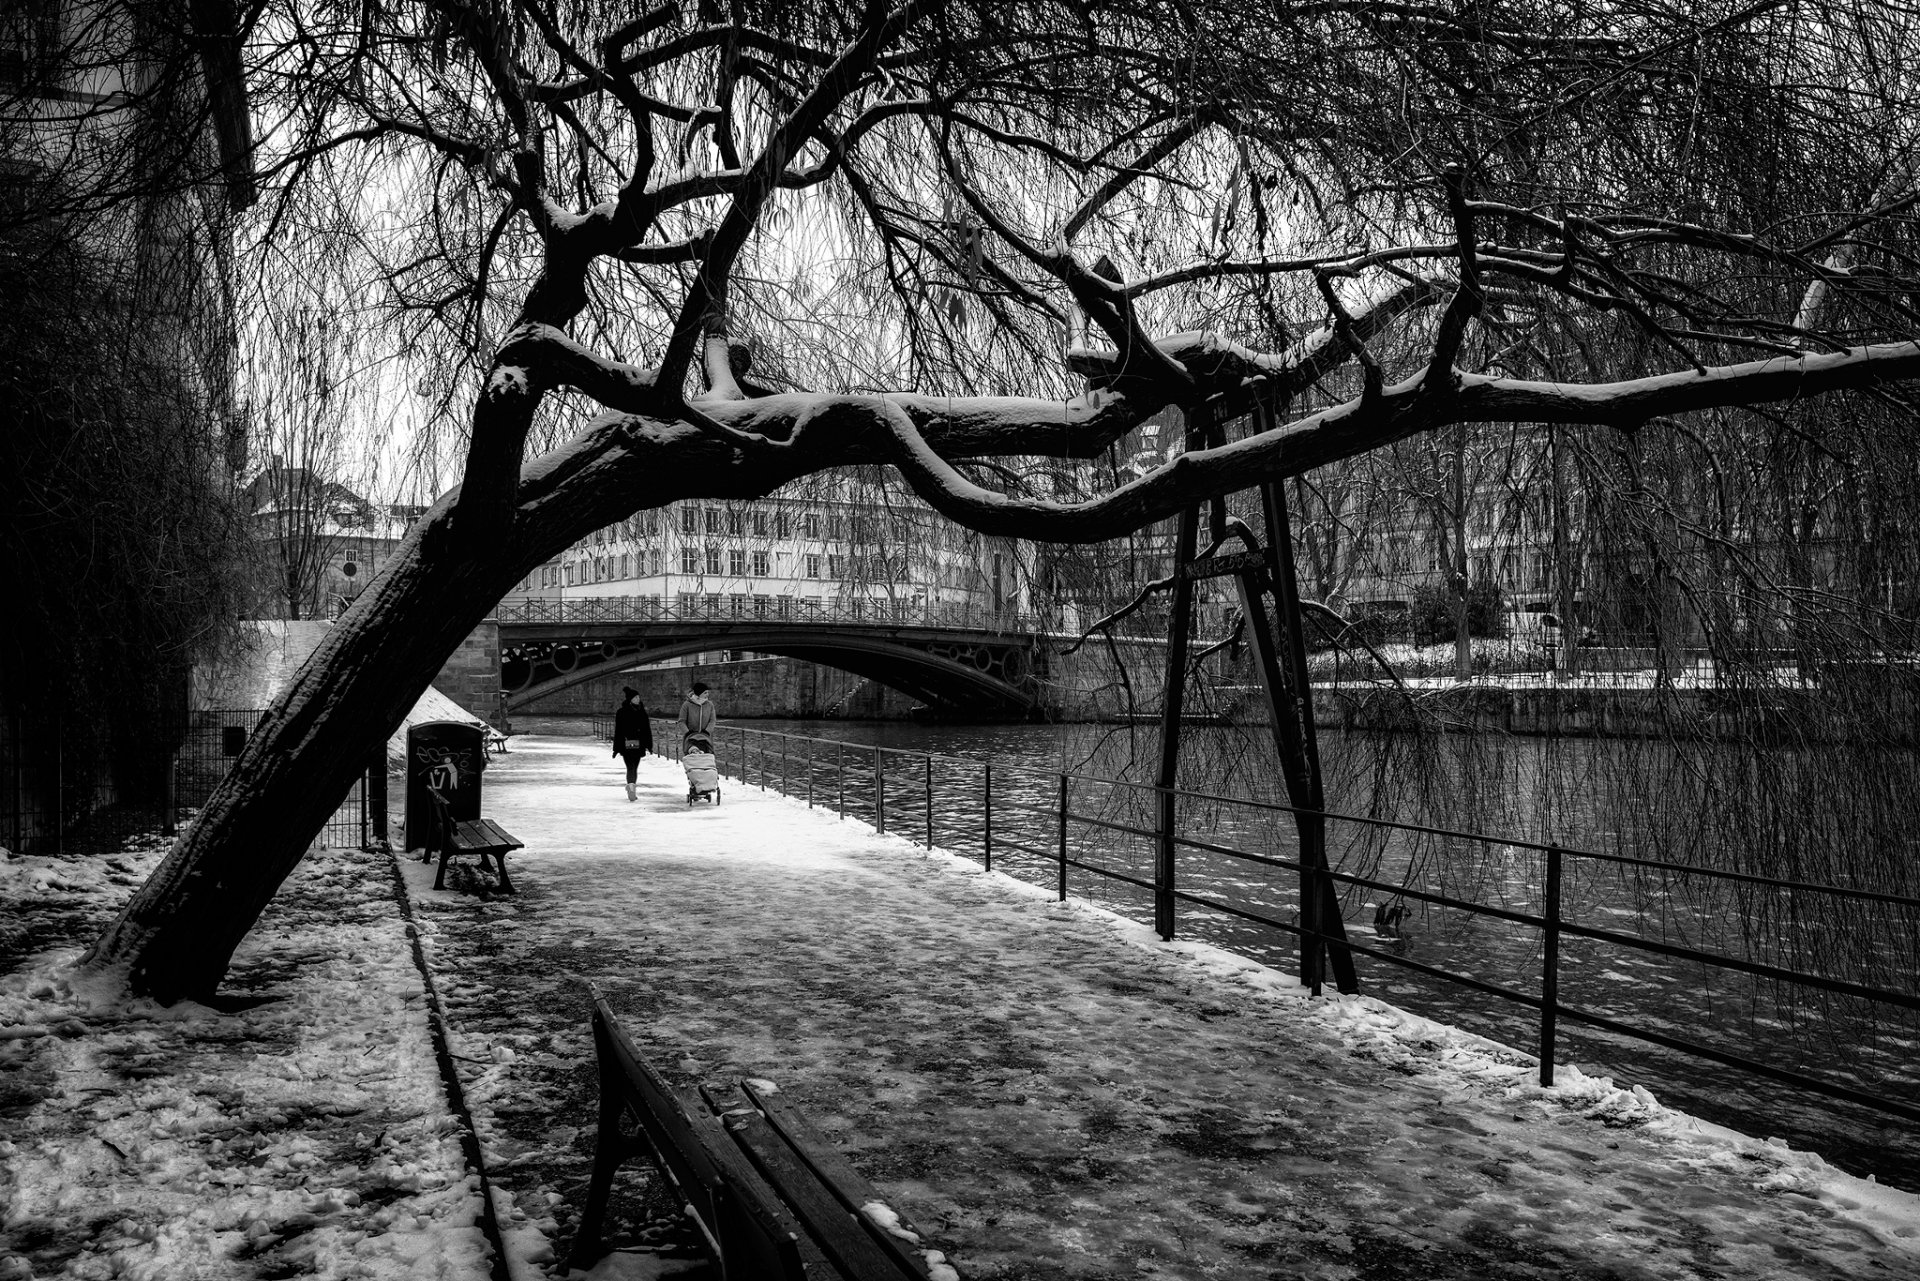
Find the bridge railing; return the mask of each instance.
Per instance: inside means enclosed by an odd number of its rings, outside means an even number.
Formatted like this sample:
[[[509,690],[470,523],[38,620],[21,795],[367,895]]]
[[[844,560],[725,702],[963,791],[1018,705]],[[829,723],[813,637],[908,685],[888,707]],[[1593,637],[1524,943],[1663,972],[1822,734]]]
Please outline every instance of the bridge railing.
[[[666,597],[636,596],[502,602],[494,614],[498,622],[521,624],[670,623],[731,624],[786,623],[850,626],[903,626],[1025,635],[1058,629],[1060,620],[1039,614],[951,602],[918,602],[881,598],[818,599],[787,596],[732,594],[687,601]]]
[[[1484,922],[1533,934],[1454,970],[1414,957],[1396,918],[1369,932],[1362,921],[1337,945],[1374,961],[1536,1012],[1540,1082],[1552,1085],[1560,1025],[1583,1025],[1617,1054],[1623,1038],[1904,1120],[1920,1121],[1914,1091],[1920,1077],[1893,1049],[1920,1033],[1920,984],[1897,990],[1858,980],[1886,974],[1886,956],[1855,967],[1873,937],[1909,948],[1920,921],[1920,899],[1855,887],[1801,882],[1327,811],[1330,849],[1417,835],[1444,856],[1425,861],[1441,870],[1397,882],[1336,870],[1320,871],[1339,891],[1370,890],[1437,925],[1450,922],[1486,948]],[[1302,863],[1275,854],[1292,849],[1294,807],[1175,789],[1176,805],[1193,829],[1173,836],[1178,869],[1155,859],[1161,787],[1013,762],[972,759],[724,725],[713,736],[723,772],[908,838],[1045,885],[1064,901],[1070,889],[1149,923],[1157,901],[1206,914],[1230,948],[1261,951],[1261,937],[1328,938],[1303,925],[1298,910]],[[1816,1073],[1763,1060],[1779,1039],[1766,1018],[1714,1045],[1664,1007],[1632,1013],[1602,1011],[1646,984],[1613,973],[1659,966],[1697,991],[1729,992],[1744,982],[1752,1006],[1775,1005],[1807,1020],[1816,1007],[1834,1022],[1828,1034],[1856,1036],[1845,1070]],[[1608,894],[1629,893],[1656,904],[1657,937],[1622,929]],[[1743,922],[1730,937],[1742,957],[1699,947],[1701,919],[1716,915]],[[1756,948],[1749,931],[1782,914],[1799,923],[1783,949]],[[679,728],[668,722],[655,737],[661,754],[678,758]],[[1844,927],[1857,934],[1843,950],[1817,944]],[[1819,961],[1838,962],[1853,978],[1807,968]],[[1580,995],[1565,1000],[1562,979],[1578,983]],[[1477,850],[1480,871],[1462,871]]]

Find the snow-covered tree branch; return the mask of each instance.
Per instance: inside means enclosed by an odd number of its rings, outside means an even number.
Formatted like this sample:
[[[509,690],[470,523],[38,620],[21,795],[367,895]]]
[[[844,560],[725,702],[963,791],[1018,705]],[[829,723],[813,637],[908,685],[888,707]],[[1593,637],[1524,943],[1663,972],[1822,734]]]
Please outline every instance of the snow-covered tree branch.
[[[164,1000],[204,994],[350,781],[459,641],[527,570],[594,528],[679,498],[757,495],[835,467],[891,465],[937,510],[975,529],[1055,541],[1107,539],[1192,504],[1459,423],[1588,423],[1628,431],[1691,415],[1920,379],[1912,192],[1900,191],[1919,113],[1874,53],[1904,20],[1840,10],[1800,27],[1764,6],[1730,22],[1655,3],[1633,15],[1500,2],[1465,19],[1448,7],[1228,2],[708,6],[266,0],[244,48],[261,126],[261,251],[322,254],[359,272],[358,320],[376,327],[426,397],[420,448],[460,458],[453,484],[292,684],[209,807],[90,957]],[[1162,408],[1206,405],[1220,422],[1260,406],[1275,424],[1068,503],[1025,498],[966,479],[965,460],[1094,459]],[[740,350],[775,356],[794,390],[768,394],[737,374]],[[1765,140],[1736,136],[1722,100],[1778,124]],[[1888,110],[1854,110],[1866,78]]]

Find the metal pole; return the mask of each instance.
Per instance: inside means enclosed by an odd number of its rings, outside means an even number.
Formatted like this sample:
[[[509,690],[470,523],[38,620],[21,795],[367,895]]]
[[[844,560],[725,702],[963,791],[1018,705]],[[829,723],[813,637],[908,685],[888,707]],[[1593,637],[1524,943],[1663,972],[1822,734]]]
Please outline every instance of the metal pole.
[[[838,786],[838,803],[839,817],[844,820],[846,811],[845,804],[845,788],[844,745],[836,740],[836,767]]]
[[[1159,765],[1157,775],[1158,828],[1154,875],[1155,930],[1163,940],[1172,940],[1175,930],[1175,876],[1178,766],[1189,635],[1192,617],[1193,581],[1182,572],[1196,553],[1199,509],[1189,507],[1179,518],[1172,568],[1175,577],[1163,690]]]
[[[807,741],[807,804],[810,809],[814,807],[814,776],[813,741],[810,737]]]
[[[1062,772],[1059,776],[1058,820],[1058,899],[1062,902],[1066,901],[1068,872],[1067,861],[1068,787],[1068,775]]]
[[[162,835],[168,837],[176,836],[178,809],[177,773],[178,749],[168,753],[163,782],[163,812]]]
[[[932,789],[932,757],[929,753],[925,758],[926,847],[929,851],[933,848],[934,826],[933,794]]]
[[[1562,861],[1560,848],[1550,845],[1547,851],[1545,895],[1547,899],[1545,917],[1540,1047],[1539,1054],[1539,1081],[1542,1086],[1553,1085],[1555,1059],[1555,1033],[1557,1018],[1557,988],[1560,938]]]
[[[992,867],[992,784],[991,761],[985,764],[983,801],[984,829],[983,834],[984,870],[990,872]]]
[[[885,834],[885,807],[884,772],[881,748],[875,747],[874,754],[876,816],[876,826],[878,833]]]
[[[368,823],[371,838],[366,848],[385,848],[389,839],[388,824],[388,797],[385,744],[375,744],[368,765],[367,779],[368,795]]]

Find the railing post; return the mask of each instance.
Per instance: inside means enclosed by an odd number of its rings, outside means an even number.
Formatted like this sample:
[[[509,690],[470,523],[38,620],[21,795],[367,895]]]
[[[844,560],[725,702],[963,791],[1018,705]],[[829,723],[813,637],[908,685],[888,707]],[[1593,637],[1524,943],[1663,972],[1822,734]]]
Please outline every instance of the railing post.
[[[845,817],[845,780],[844,757],[844,744],[836,741],[836,767],[838,791],[838,806],[839,816],[843,821]]]
[[[810,736],[807,741],[807,762],[806,766],[807,778],[807,804],[810,809],[814,807],[814,741]]]
[[[1550,845],[1547,850],[1545,898],[1546,905],[1543,947],[1543,969],[1539,1071],[1539,1083],[1544,1087],[1553,1085],[1555,1058],[1555,1033],[1557,1018],[1557,991],[1561,912],[1562,855],[1558,845]]]
[[[930,852],[933,847],[934,821],[932,778],[933,774],[931,753],[925,757],[925,773],[926,847]]]
[[[1059,776],[1058,821],[1058,899],[1062,902],[1066,901],[1068,884],[1067,849],[1068,815],[1068,775],[1063,771]]]
[[[992,871],[992,780],[991,761],[985,763],[983,798],[983,809],[984,821],[983,836],[984,870],[988,872]]]
[[[884,771],[881,748],[875,747],[874,752],[875,792],[876,806],[876,827],[879,834],[885,834],[885,806]]]

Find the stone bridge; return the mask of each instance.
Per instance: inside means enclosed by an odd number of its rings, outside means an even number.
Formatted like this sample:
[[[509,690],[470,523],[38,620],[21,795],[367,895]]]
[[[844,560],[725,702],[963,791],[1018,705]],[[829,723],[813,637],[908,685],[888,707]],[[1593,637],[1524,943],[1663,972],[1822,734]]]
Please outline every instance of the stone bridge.
[[[882,599],[824,602],[772,597],[744,597],[682,604],[648,596],[503,603],[497,610],[502,681],[509,713],[575,684],[637,666],[703,652],[738,650],[788,656],[848,671],[899,690],[946,713],[969,716],[1029,716],[1040,710],[1037,678],[1045,674],[1047,632],[1038,616],[944,604],[920,605]]]

